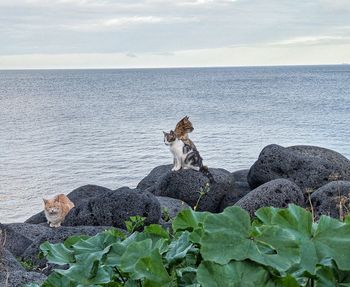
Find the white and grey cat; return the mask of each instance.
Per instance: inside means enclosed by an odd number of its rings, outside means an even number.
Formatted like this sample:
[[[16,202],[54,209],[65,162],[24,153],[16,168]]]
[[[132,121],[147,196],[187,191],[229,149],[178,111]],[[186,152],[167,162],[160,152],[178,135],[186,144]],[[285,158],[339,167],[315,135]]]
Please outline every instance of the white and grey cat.
[[[198,171],[200,171],[209,178],[210,182],[215,182],[215,181],[212,175],[209,171],[207,167],[203,165],[203,161],[197,149],[192,147],[181,140],[177,137],[175,132],[172,130],[168,133],[163,131],[164,137],[164,143],[169,146],[172,153],[174,157],[174,166],[171,171],[177,171],[181,169],[192,169]]]

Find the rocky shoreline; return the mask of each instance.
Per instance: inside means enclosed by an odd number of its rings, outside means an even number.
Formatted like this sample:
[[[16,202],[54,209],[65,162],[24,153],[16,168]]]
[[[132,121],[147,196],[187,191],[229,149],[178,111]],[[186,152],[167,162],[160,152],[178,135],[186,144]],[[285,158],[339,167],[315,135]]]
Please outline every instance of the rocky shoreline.
[[[101,186],[87,185],[76,189],[67,195],[74,203],[76,207],[69,213],[62,227],[56,229],[48,227],[43,211],[27,219],[24,223],[0,224],[1,238],[0,286],[21,286],[26,283],[43,282],[54,266],[48,265],[46,260],[38,257],[40,243],[47,241],[54,243],[61,242],[71,235],[93,235],[111,227],[125,230],[125,221],[136,215],[145,217],[145,224],[159,223],[168,227],[171,219],[183,208],[196,207],[197,211],[221,212],[228,206],[237,205],[245,209],[253,216],[255,211],[263,206],[286,207],[292,203],[312,210],[316,219],[323,215],[328,215],[338,218],[341,212],[339,202],[349,205],[350,181],[350,160],[338,153],[328,149],[312,146],[301,146],[283,147],[275,144],[264,147],[257,160],[250,169],[231,172],[218,168],[209,168],[216,182],[209,185],[207,176],[192,170],[182,170],[171,173],[171,165],[157,166],[133,189],[124,186],[114,191]]]

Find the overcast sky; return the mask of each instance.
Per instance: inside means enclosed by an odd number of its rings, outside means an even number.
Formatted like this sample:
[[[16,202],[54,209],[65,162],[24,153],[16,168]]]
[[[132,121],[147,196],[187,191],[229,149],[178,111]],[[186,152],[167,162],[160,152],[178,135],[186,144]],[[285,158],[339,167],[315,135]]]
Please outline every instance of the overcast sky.
[[[297,64],[336,64],[350,62],[350,0],[120,0],[0,0],[0,68],[95,68],[206,66],[274,65]]]

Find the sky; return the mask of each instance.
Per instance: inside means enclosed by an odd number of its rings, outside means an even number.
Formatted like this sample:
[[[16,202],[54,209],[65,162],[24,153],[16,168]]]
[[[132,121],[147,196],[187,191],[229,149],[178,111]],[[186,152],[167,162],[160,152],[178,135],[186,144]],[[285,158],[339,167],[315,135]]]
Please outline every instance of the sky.
[[[350,63],[350,0],[128,0],[0,0],[0,69],[41,68],[138,68],[171,67],[236,66],[333,64]]]

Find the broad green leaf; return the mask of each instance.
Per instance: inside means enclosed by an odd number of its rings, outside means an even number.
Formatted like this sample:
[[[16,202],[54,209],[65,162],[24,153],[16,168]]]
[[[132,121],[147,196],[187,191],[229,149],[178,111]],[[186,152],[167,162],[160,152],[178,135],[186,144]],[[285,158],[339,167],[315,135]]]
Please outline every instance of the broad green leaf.
[[[257,252],[251,252],[249,258],[254,261],[266,266],[270,266],[280,271],[285,271],[289,269],[292,265],[299,263],[300,259],[300,247],[297,241],[293,240],[293,238],[289,232],[276,226],[264,226],[260,228],[260,234],[254,238],[255,246]]]
[[[165,268],[163,264],[161,255],[157,249],[155,249],[148,255],[150,256],[144,257],[139,259],[135,266],[135,277],[139,279],[144,277],[145,281],[144,286],[163,286],[171,282],[172,280]],[[134,276],[133,277],[135,280]]]
[[[169,249],[165,256],[165,259],[169,265],[176,261],[184,258],[189,250],[190,250],[192,246],[191,242],[189,242],[189,233],[186,231],[182,233],[180,237],[170,243],[172,244],[169,245]]]
[[[181,211],[175,218],[172,223],[172,227],[175,232],[181,230],[187,230],[191,231],[198,227],[200,223],[201,225],[205,219],[209,213],[210,212],[196,212],[191,209],[188,208]]]
[[[321,217],[314,235],[314,241],[317,252],[318,260],[319,262],[325,258],[333,258],[340,270],[350,270],[350,224],[344,223],[330,217],[326,216],[321,216]]]
[[[267,282],[271,281],[269,274],[265,269],[258,265],[251,262],[245,261],[240,262],[234,261],[227,264],[222,265],[212,262],[204,261],[198,266],[197,279],[202,287],[239,287],[244,286],[244,287],[267,286]]]
[[[67,270],[54,270],[58,273],[69,279],[78,283],[82,285],[88,286],[96,284],[101,284],[110,282],[111,277],[109,272],[98,263],[100,262],[96,260],[93,264],[88,263],[86,264],[75,264]]]
[[[130,279],[125,283],[124,287],[138,287],[140,286],[138,282],[138,281]]]
[[[207,215],[203,228],[204,228],[204,233],[200,242],[201,246],[200,250],[204,260],[213,261],[222,264],[226,264],[233,259],[238,260],[243,260],[249,257],[250,254],[255,247],[255,243],[249,238],[251,229],[249,216],[247,212],[238,207],[234,206],[225,209],[221,214],[211,214]]]
[[[126,233],[121,230],[119,230],[115,228],[111,228],[107,230],[106,229],[105,233],[114,237],[114,238],[124,240],[126,237]]]
[[[204,260],[213,261],[220,264],[226,264],[232,260],[241,260],[250,259],[261,264],[272,267],[280,271],[285,271],[298,261],[300,255],[298,244],[290,239],[290,233],[280,228],[273,226],[269,226],[261,227],[259,232],[256,237],[252,236],[252,229],[249,216],[247,212],[238,207],[234,206],[225,209],[223,213],[219,214],[212,214],[208,215],[203,225],[204,233],[200,242],[201,246],[201,253]]]
[[[301,286],[296,279],[292,276],[288,274],[287,276],[280,278],[275,280],[276,286],[291,287],[301,287]]]
[[[120,267],[121,263],[121,257],[124,253],[126,250],[126,246],[125,246],[120,242],[116,242],[110,246],[110,248],[106,258],[104,262],[104,265],[109,266],[115,266]]]
[[[152,235],[156,235],[157,237],[161,237],[167,239],[169,239],[169,234],[164,228],[157,224],[152,224],[144,228],[144,233]]]
[[[134,242],[129,245],[124,253],[121,258],[121,267],[124,272],[134,272],[137,261],[141,258],[149,256],[152,250],[152,240],[150,239],[146,239],[146,240],[139,242]]]
[[[64,241],[64,245],[68,248],[70,248],[75,244],[80,241],[89,239],[90,237],[91,236],[83,235],[80,235],[76,236],[71,236]]]
[[[300,264],[302,268],[313,274],[315,273],[315,268],[318,261],[315,247],[312,236],[313,236],[312,219],[311,213],[298,206],[292,204],[286,209],[280,209],[269,207],[259,209],[256,213],[257,217],[266,225],[272,225],[289,233],[290,240],[294,241],[299,245],[300,251]],[[293,253],[291,249],[291,254],[297,255],[297,252]]]
[[[176,271],[176,275],[178,279],[179,285],[180,286],[187,286],[185,287],[191,286],[195,286],[197,283],[197,286],[200,286],[197,281],[197,268],[191,267],[185,267],[183,268],[177,268]]]
[[[42,287],[75,287],[79,284],[75,283],[66,277],[56,272],[54,272],[50,274],[47,279],[42,285]]]
[[[40,245],[40,249],[47,258],[48,262],[60,265],[63,265],[74,262],[75,260],[73,255],[73,251],[67,248],[64,244],[60,243],[56,244],[50,244],[50,243],[46,241]]]

